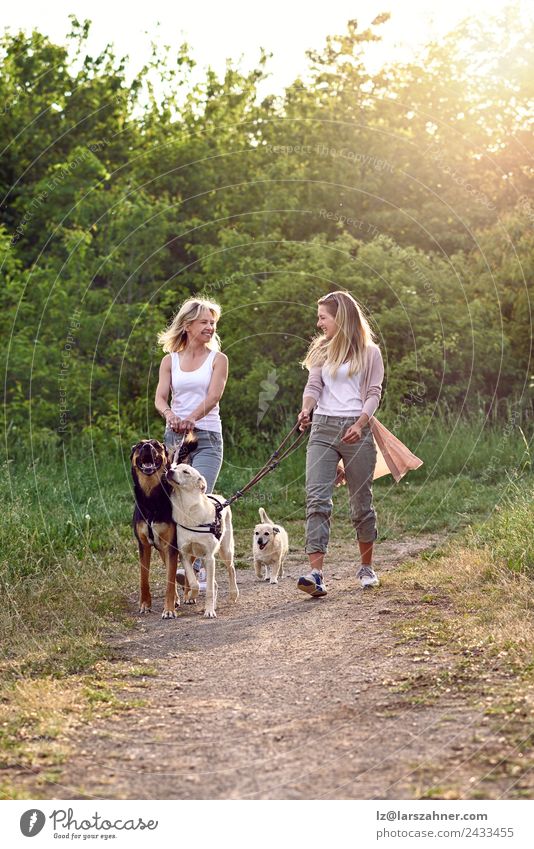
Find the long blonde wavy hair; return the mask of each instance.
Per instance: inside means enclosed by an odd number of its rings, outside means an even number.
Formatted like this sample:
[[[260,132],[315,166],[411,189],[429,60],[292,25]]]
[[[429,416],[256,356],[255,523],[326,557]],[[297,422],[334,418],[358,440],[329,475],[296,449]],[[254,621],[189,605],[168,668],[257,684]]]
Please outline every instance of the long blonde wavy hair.
[[[218,323],[221,315],[221,308],[217,303],[198,297],[194,297],[184,302],[168,328],[158,334],[158,343],[166,353],[179,352],[187,346],[187,325],[199,317],[204,308],[209,310]],[[221,345],[219,336],[215,332],[206,346],[211,350],[220,351]]]
[[[366,350],[369,345],[376,344],[373,333],[361,307],[349,292],[335,291],[318,299],[318,306],[323,306],[335,319],[337,327],[335,335],[329,341],[323,336],[317,336],[312,340],[302,365],[309,370],[313,367],[327,365],[334,377],[341,364],[348,362],[349,366],[348,372],[350,376],[358,372],[363,368]]]

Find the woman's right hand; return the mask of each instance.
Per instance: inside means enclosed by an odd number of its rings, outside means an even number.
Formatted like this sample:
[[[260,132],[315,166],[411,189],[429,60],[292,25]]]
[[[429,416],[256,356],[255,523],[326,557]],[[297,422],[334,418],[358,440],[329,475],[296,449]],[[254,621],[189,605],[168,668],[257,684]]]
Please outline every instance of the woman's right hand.
[[[310,426],[311,422],[310,410],[304,409],[298,414],[297,421],[299,425],[299,430],[302,431],[306,430]]]
[[[171,411],[168,411],[165,415],[166,423],[173,431],[178,432],[181,424],[181,419],[175,414]]]
[[[343,460],[339,460],[338,464],[336,469],[335,486],[336,487],[342,486],[346,484],[346,480],[345,469],[344,465]]]

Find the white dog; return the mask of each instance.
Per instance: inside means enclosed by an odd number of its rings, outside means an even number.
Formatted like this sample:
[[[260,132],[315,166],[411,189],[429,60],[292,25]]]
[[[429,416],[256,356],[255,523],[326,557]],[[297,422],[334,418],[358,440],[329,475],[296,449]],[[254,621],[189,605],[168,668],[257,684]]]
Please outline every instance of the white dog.
[[[204,617],[216,618],[217,585],[215,579],[215,555],[219,554],[228,571],[231,599],[236,602],[239,595],[234,564],[234,544],[231,511],[228,506],[220,513],[221,525],[221,535],[219,539],[205,527],[200,526],[212,524],[215,519],[215,498],[220,504],[225,500],[222,496],[206,495],[206,479],[190,465],[172,463],[167,473],[167,479],[172,487],[171,501],[173,518],[177,527],[177,547],[181,553],[189,586],[190,600],[196,599],[199,591],[198,581],[193,568],[193,564],[196,558],[202,558],[206,571],[206,596]]]
[[[288,535],[284,528],[272,522],[263,508],[259,508],[261,523],[255,526],[253,538],[253,553],[255,573],[258,579],[268,581],[272,584],[278,584],[278,578],[283,576],[283,562],[288,550]]]

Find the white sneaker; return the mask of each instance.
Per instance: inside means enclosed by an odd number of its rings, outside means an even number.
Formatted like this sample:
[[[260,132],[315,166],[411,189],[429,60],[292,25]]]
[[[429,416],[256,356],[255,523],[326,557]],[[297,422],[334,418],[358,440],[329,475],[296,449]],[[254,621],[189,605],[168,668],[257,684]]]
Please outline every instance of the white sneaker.
[[[298,579],[297,588],[309,594],[315,598],[326,596],[327,592],[324,582],[323,575],[320,570],[314,569],[308,575],[302,576]]]
[[[185,569],[177,569],[176,577],[176,581],[179,586],[183,589],[185,588],[186,580]],[[200,593],[206,593],[206,581],[199,580],[198,583]]]
[[[372,567],[366,565],[362,565],[357,573],[357,577],[359,580],[362,588],[375,587],[379,586],[380,582],[378,577]]]

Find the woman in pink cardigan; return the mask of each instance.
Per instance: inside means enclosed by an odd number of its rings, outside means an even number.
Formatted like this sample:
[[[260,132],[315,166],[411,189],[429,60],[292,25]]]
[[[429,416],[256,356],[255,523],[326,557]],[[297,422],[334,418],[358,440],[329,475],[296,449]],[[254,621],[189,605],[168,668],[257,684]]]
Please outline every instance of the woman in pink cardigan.
[[[391,471],[397,481],[410,469],[416,469],[423,463],[373,416],[380,402],[384,372],[382,355],[359,305],[348,292],[333,292],[319,299],[317,325],[322,332],[311,344],[303,364],[310,372],[303,396],[302,409],[298,417],[301,431],[311,425],[306,464],[306,550],[312,571],[298,580],[298,588],[316,598],[326,596],[323,572],[323,563],[329,539],[334,484],[345,478],[349,489],[351,519],[356,531],[361,561],[356,575],[362,588],[378,586],[379,580],[372,566],[373,548],[377,536],[376,517],[372,495],[372,480]]]

